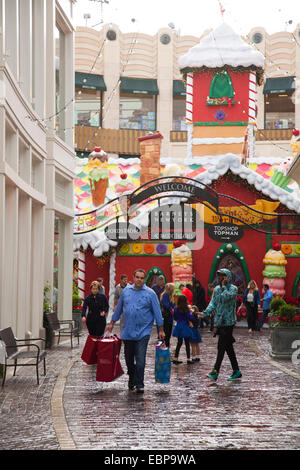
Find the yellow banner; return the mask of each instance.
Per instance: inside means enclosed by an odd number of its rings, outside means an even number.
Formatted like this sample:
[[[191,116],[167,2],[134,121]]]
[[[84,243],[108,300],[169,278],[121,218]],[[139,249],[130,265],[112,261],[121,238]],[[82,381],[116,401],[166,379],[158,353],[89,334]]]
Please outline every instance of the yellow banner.
[[[232,220],[237,225],[252,224],[258,224],[263,222],[263,220],[272,220],[276,215],[275,210],[279,207],[280,202],[275,202],[267,201],[262,199],[258,199],[254,205],[250,205],[249,208],[242,206],[220,207],[219,212],[225,215],[228,215],[228,217],[223,217],[222,220],[223,223],[230,223]],[[200,214],[202,221],[204,216],[204,222],[210,224],[216,224],[220,222],[220,217],[207,207],[197,203],[197,210]],[[254,212],[254,210],[270,214],[274,213],[274,216],[267,216]],[[233,220],[232,217],[236,217],[242,221]]]

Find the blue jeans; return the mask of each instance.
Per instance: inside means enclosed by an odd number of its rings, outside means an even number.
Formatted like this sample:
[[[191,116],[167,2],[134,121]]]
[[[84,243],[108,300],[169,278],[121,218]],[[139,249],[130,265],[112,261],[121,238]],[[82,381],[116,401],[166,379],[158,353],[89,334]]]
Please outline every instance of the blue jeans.
[[[263,310],[261,321],[259,325],[260,328],[262,328],[264,324],[265,320],[267,317],[270,311],[268,308],[267,310]]]
[[[128,371],[129,379],[128,386],[135,386],[138,388],[144,388],[144,373],[145,369],[147,346],[151,335],[146,335],[141,339],[136,341],[134,340],[123,340],[124,344],[124,349],[125,359]]]

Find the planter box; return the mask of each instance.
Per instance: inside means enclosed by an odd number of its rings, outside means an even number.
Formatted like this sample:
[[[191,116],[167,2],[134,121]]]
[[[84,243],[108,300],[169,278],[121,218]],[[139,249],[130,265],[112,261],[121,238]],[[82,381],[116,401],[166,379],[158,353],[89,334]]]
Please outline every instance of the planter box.
[[[291,359],[292,355],[295,351],[292,347],[293,342],[296,340],[300,340],[300,327],[271,327],[271,345],[272,349],[271,356],[275,358],[287,359]]]

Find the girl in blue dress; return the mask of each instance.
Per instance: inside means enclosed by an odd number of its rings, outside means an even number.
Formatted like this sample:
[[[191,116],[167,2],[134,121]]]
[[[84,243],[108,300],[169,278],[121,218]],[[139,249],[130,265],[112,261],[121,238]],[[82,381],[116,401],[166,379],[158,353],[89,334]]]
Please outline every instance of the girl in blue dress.
[[[177,306],[174,310],[174,318],[177,323],[173,331],[173,336],[178,338],[175,354],[173,361],[174,364],[178,364],[183,362],[178,360],[179,353],[184,339],[186,351],[187,359],[187,364],[193,364],[193,362],[190,358],[190,340],[193,336],[193,332],[191,327],[189,326],[189,322],[193,321],[193,316],[190,311],[186,296],[184,295],[178,295]]]

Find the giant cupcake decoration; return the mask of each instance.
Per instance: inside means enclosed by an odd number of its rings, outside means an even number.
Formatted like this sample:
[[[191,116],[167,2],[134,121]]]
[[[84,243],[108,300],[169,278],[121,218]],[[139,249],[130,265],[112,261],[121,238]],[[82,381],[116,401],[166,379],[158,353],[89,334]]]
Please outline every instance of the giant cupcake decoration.
[[[89,177],[92,196],[92,201],[94,206],[97,207],[104,204],[105,200],[106,192],[108,184],[108,158],[106,153],[99,147],[95,147],[93,151],[89,154],[88,161],[88,177]]]
[[[265,267],[263,274],[264,277],[263,284],[268,284],[274,296],[283,297],[285,294],[285,283],[286,271],[285,267],[287,263],[285,256],[281,250],[281,247],[279,243],[275,243],[272,248],[266,254],[263,260]]]
[[[171,254],[172,281],[174,282],[178,281],[181,283],[192,283],[192,253],[189,247],[183,242],[178,241],[174,241],[173,245],[174,247]]]

